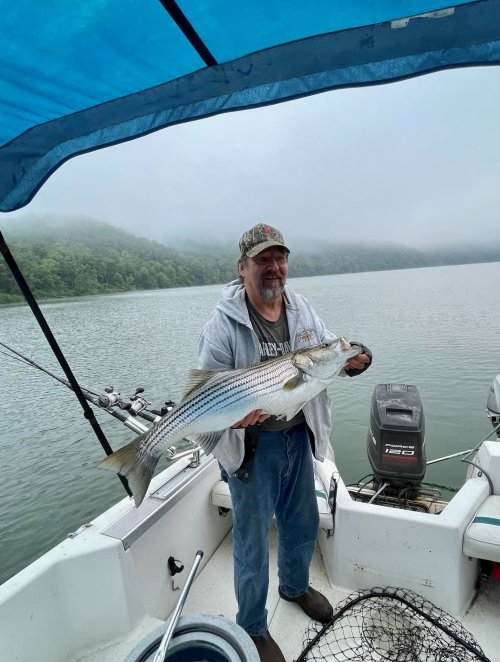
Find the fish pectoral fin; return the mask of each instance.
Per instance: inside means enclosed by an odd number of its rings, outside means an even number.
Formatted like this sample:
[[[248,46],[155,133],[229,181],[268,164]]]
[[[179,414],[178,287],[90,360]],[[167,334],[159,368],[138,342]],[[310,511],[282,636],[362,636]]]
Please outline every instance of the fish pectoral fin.
[[[302,384],[305,380],[305,375],[300,369],[295,376],[290,379],[283,385],[283,389],[287,391],[293,390]]]
[[[186,389],[181,399],[181,401],[185,400],[189,395],[200,388],[210,380],[215,374],[220,374],[215,371],[211,371],[198,369],[192,369],[189,374],[187,382]]]

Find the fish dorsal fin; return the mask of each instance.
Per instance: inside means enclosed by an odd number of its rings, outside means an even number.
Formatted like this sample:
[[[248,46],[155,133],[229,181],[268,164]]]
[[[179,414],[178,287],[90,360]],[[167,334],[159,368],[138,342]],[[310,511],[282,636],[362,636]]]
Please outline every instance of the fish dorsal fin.
[[[215,371],[211,371],[198,369],[192,369],[189,374],[187,382],[186,389],[181,399],[181,401],[185,400],[187,397],[207,383],[215,374],[220,374]]]

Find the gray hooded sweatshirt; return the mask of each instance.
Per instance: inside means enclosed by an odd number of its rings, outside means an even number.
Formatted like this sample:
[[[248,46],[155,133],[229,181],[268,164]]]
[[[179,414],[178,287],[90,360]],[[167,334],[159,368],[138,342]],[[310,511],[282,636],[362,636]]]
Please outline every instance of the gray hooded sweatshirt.
[[[221,300],[202,331],[198,345],[199,367],[205,370],[219,371],[244,367],[259,363],[261,358],[259,343],[250,321],[246,303],[244,286],[237,279],[224,287]],[[332,339],[336,336],[327,330],[322,320],[317,316],[308,300],[295,292],[287,285],[284,292],[284,300],[288,323],[292,351]],[[231,476],[241,465],[244,457],[244,429],[227,429],[219,433],[207,435],[198,435],[197,440],[207,453],[212,453]],[[325,389],[303,406],[303,413],[312,437],[312,446],[315,458],[324,461],[329,442],[331,427],[331,402]]]

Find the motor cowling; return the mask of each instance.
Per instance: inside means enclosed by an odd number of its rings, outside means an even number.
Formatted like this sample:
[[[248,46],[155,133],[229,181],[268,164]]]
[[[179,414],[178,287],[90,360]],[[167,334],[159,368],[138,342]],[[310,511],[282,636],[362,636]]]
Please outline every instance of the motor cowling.
[[[493,426],[496,427],[500,424],[500,375],[497,375],[494,379],[490,388],[487,400],[487,412]],[[497,437],[500,438],[500,428],[497,432]]]
[[[386,482],[399,489],[403,487],[418,487],[424,477],[426,468],[425,441],[425,421],[422,402],[416,386],[404,384],[377,384],[372,397],[369,429],[367,443],[368,455],[376,483]]]

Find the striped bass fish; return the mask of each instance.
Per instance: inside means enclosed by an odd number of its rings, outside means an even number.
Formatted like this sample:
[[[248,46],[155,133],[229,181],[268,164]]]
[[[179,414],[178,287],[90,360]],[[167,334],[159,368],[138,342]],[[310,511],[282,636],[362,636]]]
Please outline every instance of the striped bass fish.
[[[187,389],[181,402],[175,406],[157,423],[129,444],[115,452],[100,462],[101,467],[127,477],[136,506],[140,505],[147,491],[157,463],[162,453],[170,446],[188,435],[216,433],[230,427],[254,410],[261,409],[263,414],[269,414],[289,420],[295,416],[308,401],[324,390],[345,365],[347,359],[361,352],[361,347],[353,347],[342,337],[316,345],[301,349],[268,361],[244,368],[218,372],[192,370]]]

